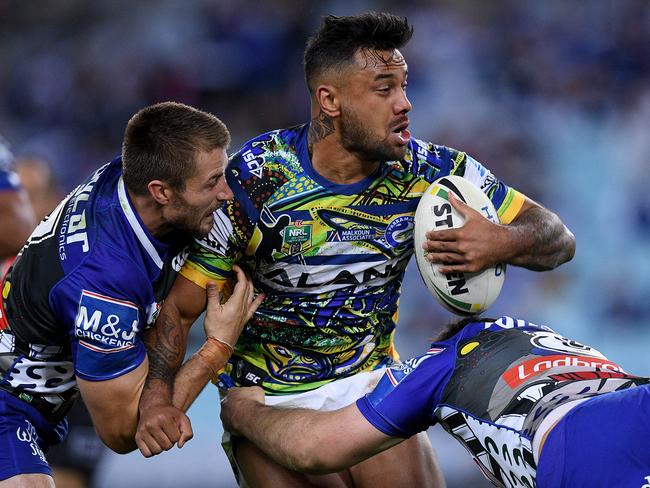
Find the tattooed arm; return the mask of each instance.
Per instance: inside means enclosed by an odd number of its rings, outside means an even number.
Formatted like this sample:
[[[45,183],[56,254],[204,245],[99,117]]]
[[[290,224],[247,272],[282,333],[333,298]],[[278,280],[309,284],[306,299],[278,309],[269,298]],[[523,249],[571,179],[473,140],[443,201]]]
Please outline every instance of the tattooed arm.
[[[182,363],[185,354],[189,329],[206,306],[206,295],[203,289],[182,276],[178,276],[172,289],[165,301],[155,324],[146,334],[147,353],[149,358],[149,370],[139,402],[139,418],[135,440],[145,455],[150,453],[143,451],[142,446],[150,446],[153,451],[160,442],[164,444],[157,448],[169,449],[173,444],[168,439],[156,440],[156,432],[158,428],[168,433],[169,437],[176,439],[182,437],[188,439],[192,437],[191,424],[183,412],[173,407],[172,400],[174,378]]]
[[[507,263],[538,271],[550,270],[573,258],[575,251],[575,237],[556,214],[527,198],[515,219],[508,225],[501,225],[492,223],[452,194],[449,202],[466,218],[464,226],[454,229],[439,231],[430,231],[426,233],[427,240],[423,245],[424,250],[428,251],[427,258],[430,262],[446,264],[440,272],[447,273],[477,272],[499,263]]]
[[[238,266],[233,266],[237,281],[230,298],[222,305],[219,301],[220,296],[215,283],[209,283],[206,291],[179,275],[148,339],[149,372],[140,401],[139,410],[140,416],[135,440],[143,455],[148,457],[169,449],[177,442],[180,448],[193,436],[190,421],[184,413],[207,383],[225,364],[232,353],[232,348],[245,324],[251,317],[264,298],[263,293],[254,298],[252,283]],[[190,358],[175,376],[184,356],[189,328],[205,306],[207,295],[207,309],[204,324],[207,340],[197,353]]]

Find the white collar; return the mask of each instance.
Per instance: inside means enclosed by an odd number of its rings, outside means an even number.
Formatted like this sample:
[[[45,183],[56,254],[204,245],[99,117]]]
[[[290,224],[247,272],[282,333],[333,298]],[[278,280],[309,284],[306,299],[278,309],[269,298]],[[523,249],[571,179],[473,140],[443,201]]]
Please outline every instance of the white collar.
[[[163,269],[163,262],[153,244],[142,227],[129,201],[122,176],[120,176],[118,183],[118,195],[121,207],[128,221],[136,236],[142,245],[159,269]]]

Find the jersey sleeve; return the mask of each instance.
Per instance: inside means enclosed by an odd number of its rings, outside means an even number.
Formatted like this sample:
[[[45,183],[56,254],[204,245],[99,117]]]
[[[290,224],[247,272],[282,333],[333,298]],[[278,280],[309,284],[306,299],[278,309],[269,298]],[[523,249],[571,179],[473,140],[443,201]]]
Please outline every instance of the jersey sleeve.
[[[526,198],[524,194],[508,186],[497,178],[493,173],[482,164],[464,152],[443,146],[428,143],[415,139],[412,147],[414,168],[416,175],[424,178],[431,182],[438,178],[449,175],[455,175],[462,176],[476,185],[490,198],[499,216],[500,222],[507,225],[513,221],[519,212]]]
[[[89,290],[83,289],[80,294],[78,308],[74,326],[75,341],[73,343],[73,353],[76,376],[91,381],[101,381],[116,378],[131,371],[141,364],[147,354],[144,345],[138,332],[142,317],[138,306],[134,303]]]
[[[493,173],[480,163],[467,154],[456,151],[452,149],[447,149],[460,163],[456,166],[457,172],[453,173],[463,177],[470,181],[480,188],[491,200],[499,216],[500,222],[507,225],[513,221],[521,209],[526,197],[518,191],[508,186],[497,178]]]
[[[407,438],[435,424],[434,409],[440,398],[445,385],[453,371],[454,356],[453,349],[437,347],[429,350],[425,355],[411,359],[387,369],[374,390],[357,401],[357,406],[364,417],[377,429],[389,436]]]
[[[242,178],[255,175],[245,174],[241,169],[245,162],[241,155],[247,152],[243,149],[232,157],[226,175],[228,184],[234,194],[234,199],[229,201],[214,213],[214,224],[208,236],[193,243],[188,257],[180,272],[187,279],[204,288],[210,280],[216,282],[220,289],[229,289],[229,279],[232,274],[233,265],[247,256],[253,255],[250,245],[254,232],[255,224],[259,216],[259,212],[253,203],[245,188],[247,180]]]
[[[115,259],[116,252],[95,249],[92,264],[84,264],[57,286],[50,296],[50,302],[55,313],[68,327],[76,377],[91,381],[102,381],[119,377],[137,368],[145,359],[146,351],[141,335],[147,320],[146,301],[148,297],[142,292],[151,288],[151,284],[138,270],[136,264],[126,258]]]

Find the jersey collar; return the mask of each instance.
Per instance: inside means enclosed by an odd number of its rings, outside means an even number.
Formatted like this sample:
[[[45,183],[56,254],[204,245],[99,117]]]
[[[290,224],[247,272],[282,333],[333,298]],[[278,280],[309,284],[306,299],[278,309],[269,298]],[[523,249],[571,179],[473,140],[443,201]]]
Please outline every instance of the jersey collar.
[[[118,196],[120,204],[126,218],[140,243],[159,269],[163,269],[163,261],[146,231],[142,226],[135,212],[132,207],[126,191],[122,176],[119,177],[118,184]]]

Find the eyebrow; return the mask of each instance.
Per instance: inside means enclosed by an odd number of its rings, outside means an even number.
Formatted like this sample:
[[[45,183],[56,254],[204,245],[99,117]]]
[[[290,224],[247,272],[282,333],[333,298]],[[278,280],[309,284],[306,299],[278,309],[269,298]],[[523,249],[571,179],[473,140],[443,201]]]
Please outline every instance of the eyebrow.
[[[381,74],[377,74],[374,78],[374,81],[380,81],[386,79],[398,77],[396,73],[379,73]],[[406,71],[404,75],[404,79],[408,78],[408,71]]]

